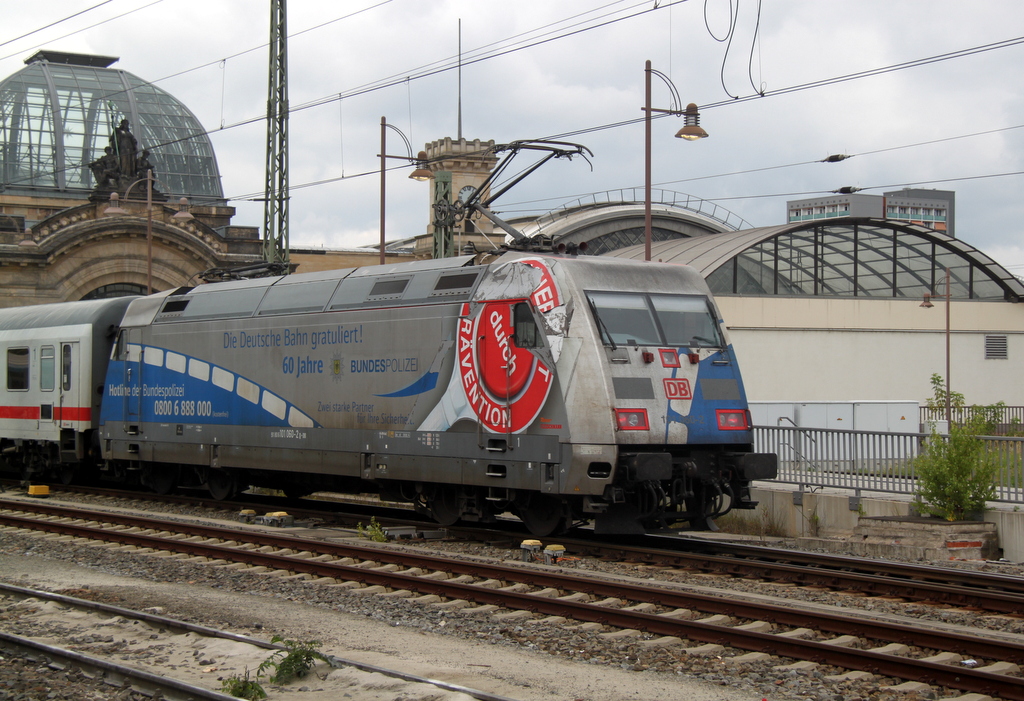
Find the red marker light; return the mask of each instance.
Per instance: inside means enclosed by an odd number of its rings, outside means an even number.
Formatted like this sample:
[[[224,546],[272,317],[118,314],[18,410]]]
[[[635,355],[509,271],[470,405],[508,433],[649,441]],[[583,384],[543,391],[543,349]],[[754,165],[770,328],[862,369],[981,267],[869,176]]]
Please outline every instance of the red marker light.
[[[725,410],[721,409],[716,411],[716,417],[719,430],[749,430],[749,422],[746,410]]]
[[[615,409],[617,429],[623,431],[645,431],[649,430],[649,424],[646,410],[642,409]]]

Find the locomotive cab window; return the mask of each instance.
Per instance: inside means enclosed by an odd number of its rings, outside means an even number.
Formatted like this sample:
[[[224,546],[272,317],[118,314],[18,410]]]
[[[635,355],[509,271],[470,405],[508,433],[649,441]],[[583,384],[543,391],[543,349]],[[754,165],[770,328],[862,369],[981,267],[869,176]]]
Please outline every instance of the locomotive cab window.
[[[53,391],[55,387],[55,350],[54,346],[42,346],[40,350],[40,389],[43,391]]]
[[[704,347],[720,347],[724,345],[716,322],[711,313],[706,299],[702,297],[671,295],[651,295],[650,298],[665,335],[666,344],[673,346]]]
[[[723,348],[723,338],[706,297],[681,295],[614,292],[588,292],[587,295],[602,338],[606,345],[660,345]]]
[[[14,391],[24,391],[29,389],[29,350],[26,346],[25,348],[9,348],[7,352],[7,389]]]
[[[513,309],[514,339],[514,344],[520,348],[535,348],[541,345],[539,338],[540,335],[532,311],[527,303],[522,302],[516,304]]]
[[[588,296],[594,313],[598,320],[606,344],[613,345],[621,344],[636,345],[663,345],[662,340],[646,295],[629,293],[591,292]]]

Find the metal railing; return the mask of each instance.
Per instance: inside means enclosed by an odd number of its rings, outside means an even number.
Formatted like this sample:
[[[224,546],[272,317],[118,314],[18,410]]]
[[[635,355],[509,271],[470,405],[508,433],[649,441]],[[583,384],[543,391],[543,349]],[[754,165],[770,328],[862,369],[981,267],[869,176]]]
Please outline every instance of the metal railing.
[[[975,407],[951,407],[950,413],[952,422],[956,424],[965,424],[980,411],[983,411],[985,416],[990,418],[996,422],[1003,431],[1009,428],[1024,429],[1024,406],[1009,406]],[[920,406],[919,411],[920,423],[925,424],[937,421],[944,421],[946,417],[944,407],[931,408],[926,406]]]
[[[791,426],[754,427],[754,451],[777,454],[779,467],[776,482],[796,484],[806,487],[825,487],[913,495],[918,487],[913,464],[930,435],[919,433],[893,433],[807,428]],[[998,463],[996,502],[1024,503],[1024,437],[987,436],[981,438]]]

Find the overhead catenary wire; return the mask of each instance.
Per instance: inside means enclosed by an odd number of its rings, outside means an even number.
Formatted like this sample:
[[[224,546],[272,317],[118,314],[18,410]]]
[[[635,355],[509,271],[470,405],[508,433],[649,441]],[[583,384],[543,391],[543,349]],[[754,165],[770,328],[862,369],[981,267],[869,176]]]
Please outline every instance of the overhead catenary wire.
[[[781,95],[874,76],[898,70],[903,70],[980,53],[1014,46],[1024,43],[1024,37],[1014,38],[904,62],[790,86],[771,91],[744,96],[729,100],[704,105],[701,109],[710,109],[753,99]],[[539,40],[515,46],[509,49],[482,54],[469,59],[468,62],[480,62],[573,35],[612,23],[621,21],[685,1],[685,0],[648,7],[648,2],[629,5],[625,10],[631,10],[640,6],[647,6],[646,8],[628,16],[616,17],[601,23],[585,26],[580,28],[573,24],[573,30],[550,36],[555,30],[550,31]],[[407,85],[412,81],[458,67],[458,61],[450,64],[443,63],[438,67],[421,74],[406,73],[400,77],[368,84],[349,92],[342,92],[292,107],[290,112],[308,109],[335,101],[340,101],[352,96],[386,88],[404,81]],[[643,118],[639,117],[538,138],[557,140],[599,131],[618,128],[642,122]],[[501,41],[508,42],[516,38],[558,25],[582,15],[582,14],[558,21]],[[226,125],[222,124],[220,129],[230,129],[265,120],[265,115],[244,120]],[[750,172],[803,165],[814,161],[739,171],[738,173]],[[339,21],[343,16],[297,32],[293,36]],[[723,177],[732,173],[721,174],[662,183],[658,185],[717,177]],[[358,11],[363,12],[386,4],[393,0],[384,0],[376,4]],[[329,178],[315,182],[321,184],[349,178]],[[596,9],[602,9],[622,4],[615,1]],[[292,186],[293,189],[312,185],[312,183]],[[189,71],[181,71],[165,78],[177,76]],[[233,55],[236,56],[261,47],[257,47]],[[948,178],[942,182],[954,181],[958,178]],[[891,148],[909,148],[909,145]],[[212,63],[219,63],[226,59],[220,59]],[[79,163],[68,167],[81,167]],[[613,13],[608,13],[600,18],[606,17]],[[211,135],[210,130],[203,135]],[[964,137],[948,137],[951,139]],[[862,155],[876,152],[866,152]],[[347,17],[357,13],[350,13]]]

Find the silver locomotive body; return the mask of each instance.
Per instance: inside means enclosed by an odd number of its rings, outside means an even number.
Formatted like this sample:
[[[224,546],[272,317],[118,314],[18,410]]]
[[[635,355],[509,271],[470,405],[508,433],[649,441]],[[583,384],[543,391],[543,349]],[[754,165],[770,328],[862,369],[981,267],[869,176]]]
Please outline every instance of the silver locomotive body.
[[[321,490],[380,493],[388,499],[408,501],[443,524],[462,519],[486,521],[511,510],[537,534],[547,534],[588,518],[608,532],[634,532],[684,521],[699,529],[730,508],[750,508],[749,481],[774,476],[774,455],[754,455],[745,396],[736,362],[703,279],[690,268],[592,257],[574,258],[508,253],[485,265],[463,258],[207,285],[135,300],[127,311],[107,370],[100,430],[104,458],[119,476],[139,472],[143,482],[160,491],[181,483],[203,484],[221,498],[251,484],[300,493]]]

